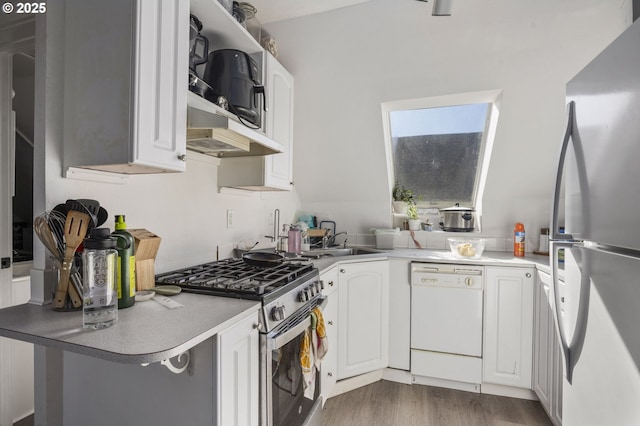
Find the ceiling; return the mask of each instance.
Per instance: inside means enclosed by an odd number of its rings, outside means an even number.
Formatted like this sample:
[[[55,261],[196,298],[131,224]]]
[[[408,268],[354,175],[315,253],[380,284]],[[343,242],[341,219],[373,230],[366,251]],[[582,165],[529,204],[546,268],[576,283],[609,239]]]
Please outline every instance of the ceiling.
[[[318,13],[353,5],[370,0],[324,0],[320,1],[304,0],[249,0],[248,2],[257,8],[257,12],[256,17],[260,23],[264,24],[266,23]]]

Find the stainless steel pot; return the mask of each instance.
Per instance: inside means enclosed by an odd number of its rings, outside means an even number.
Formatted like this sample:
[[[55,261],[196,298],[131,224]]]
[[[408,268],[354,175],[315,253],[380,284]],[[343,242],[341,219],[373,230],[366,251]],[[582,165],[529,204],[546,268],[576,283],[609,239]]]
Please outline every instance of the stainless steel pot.
[[[440,223],[441,228],[445,231],[458,232],[471,232],[475,230],[476,224],[475,208],[464,207],[460,207],[458,202],[454,207],[440,209],[440,211],[443,216],[443,222]]]

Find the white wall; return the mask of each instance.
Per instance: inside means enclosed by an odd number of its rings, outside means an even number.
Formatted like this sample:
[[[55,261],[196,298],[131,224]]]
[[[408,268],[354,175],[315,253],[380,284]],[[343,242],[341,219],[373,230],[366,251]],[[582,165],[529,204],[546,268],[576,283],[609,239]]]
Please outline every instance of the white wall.
[[[452,17],[431,17],[432,3],[404,0],[372,0],[365,3],[329,12],[269,24],[265,27],[277,40],[280,60],[295,77],[295,180],[304,210],[338,221],[338,230],[361,233],[373,226],[391,226],[390,202],[381,119],[381,102],[487,90],[503,90],[501,112],[483,202],[483,233],[488,236],[510,236],[516,221],[524,222],[526,229],[536,235],[539,227],[548,226],[552,178],[558,147],[564,128],[564,84],[631,23],[630,1],[577,0],[524,2],[510,0],[454,1]]]

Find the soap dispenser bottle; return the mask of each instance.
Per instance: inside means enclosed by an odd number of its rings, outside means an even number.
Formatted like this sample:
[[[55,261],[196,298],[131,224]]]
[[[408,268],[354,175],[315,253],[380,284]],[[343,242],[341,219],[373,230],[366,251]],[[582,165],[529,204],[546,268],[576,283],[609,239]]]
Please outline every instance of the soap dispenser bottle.
[[[301,255],[301,232],[299,227],[295,225],[291,225],[288,232],[288,252],[293,253],[297,255]]]

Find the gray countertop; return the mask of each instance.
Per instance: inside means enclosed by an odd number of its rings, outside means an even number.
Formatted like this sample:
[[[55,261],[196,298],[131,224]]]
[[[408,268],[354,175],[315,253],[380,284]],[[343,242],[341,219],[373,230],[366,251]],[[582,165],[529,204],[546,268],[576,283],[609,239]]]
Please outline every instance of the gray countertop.
[[[239,321],[252,315],[258,320],[259,302],[182,293],[170,298],[184,306],[174,309],[170,309],[152,300],[137,303],[130,308],[119,310],[117,322],[111,327],[98,330],[83,330],[82,325],[82,311],[64,312],[55,311],[48,305],[24,304],[0,310],[0,336],[6,337],[127,364],[156,362],[171,358],[189,349],[222,331]]]
[[[6,337],[127,364],[156,362],[176,356],[231,326],[237,322],[252,315],[256,318],[260,303],[255,301],[182,293],[171,298],[184,306],[172,310],[154,301],[140,302],[129,308],[118,311],[119,319],[112,327],[99,330],[82,330],[82,312],[56,312],[48,305],[25,304],[0,310],[0,336]],[[463,264],[478,264],[488,266],[533,266],[549,271],[549,257],[529,254],[523,258],[516,258],[509,252],[487,252],[479,259],[457,259],[447,250],[413,249],[395,249],[373,254],[313,259],[314,265],[322,272],[335,264],[400,258],[421,261]]]

